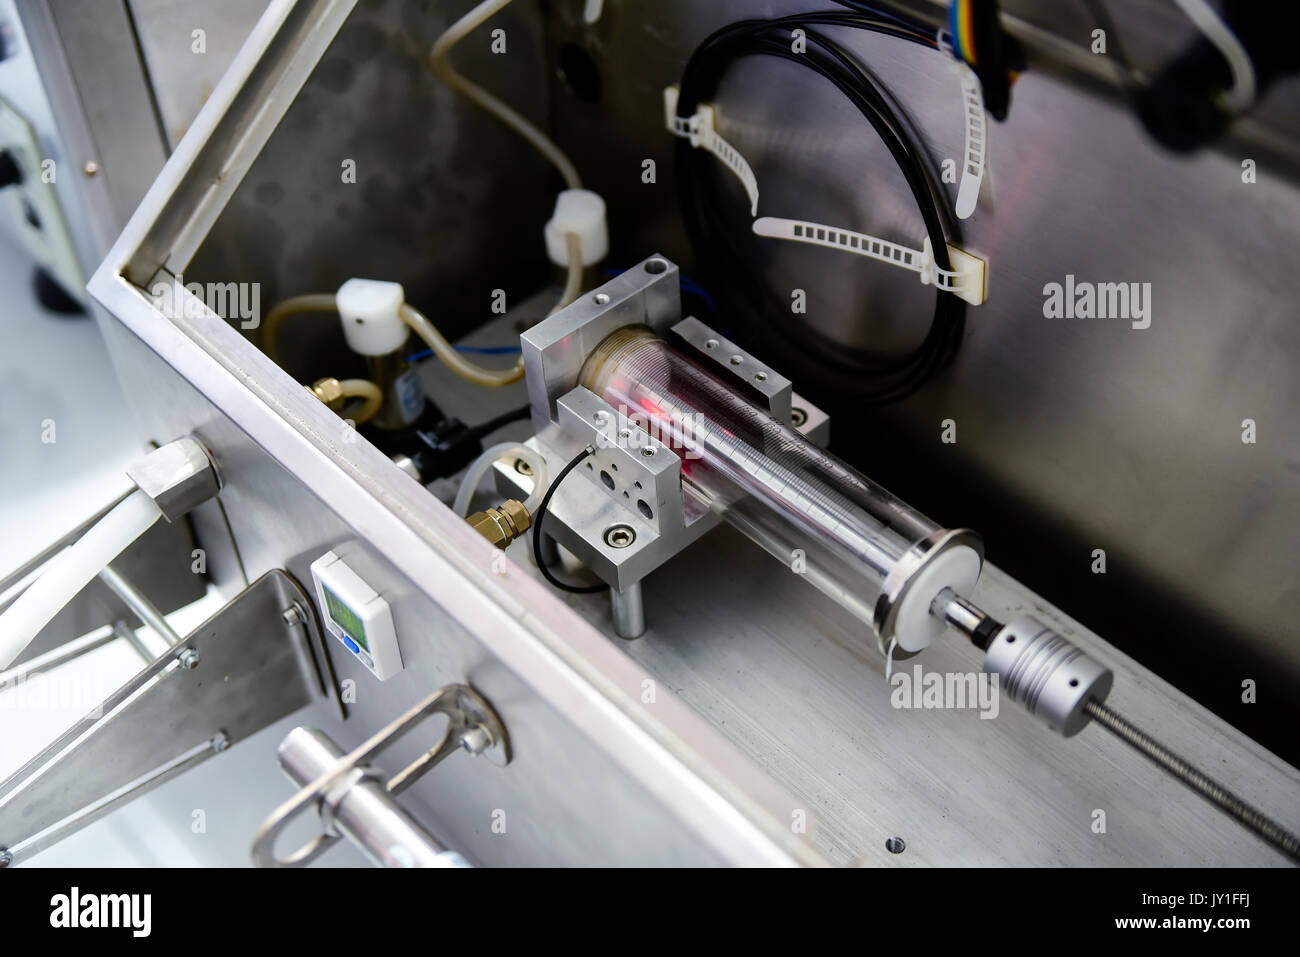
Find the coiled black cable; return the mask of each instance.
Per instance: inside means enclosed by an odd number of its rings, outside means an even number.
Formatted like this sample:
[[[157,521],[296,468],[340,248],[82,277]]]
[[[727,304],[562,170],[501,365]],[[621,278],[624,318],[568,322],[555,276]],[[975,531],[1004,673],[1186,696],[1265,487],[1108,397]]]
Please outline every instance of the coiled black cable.
[[[759,253],[748,228],[737,229],[710,200],[715,191],[702,189],[699,181],[710,158],[683,140],[678,146],[679,191],[687,232],[711,284],[762,322],[763,331],[777,341],[769,347],[786,355],[804,357],[802,374],[832,392],[872,405],[898,401],[916,391],[949,363],[959,347],[964,328],[965,302],[951,293],[937,289],[934,315],[923,342],[902,356],[848,348],[795,321],[789,309],[753,278]],[[830,81],[868,120],[899,167],[920,210],[939,269],[951,269],[946,244],[960,240],[917,137],[880,83],[839,44],[811,27],[818,25],[864,29],[934,48],[938,46],[929,27],[891,14],[887,21],[863,13],[831,11],[733,23],[714,32],[693,53],[682,76],[677,115],[692,117],[699,103],[713,96],[725,71],[741,57],[769,55],[802,65]],[[797,53],[791,48],[790,31],[797,27],[805,31],[806,49]]]

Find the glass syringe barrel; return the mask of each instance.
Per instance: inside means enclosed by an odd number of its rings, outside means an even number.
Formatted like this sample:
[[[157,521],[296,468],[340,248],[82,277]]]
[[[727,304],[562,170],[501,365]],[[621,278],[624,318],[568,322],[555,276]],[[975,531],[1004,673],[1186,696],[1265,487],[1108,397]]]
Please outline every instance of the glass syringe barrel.
[[[945,530],[806,439],[644,327],[625,327],[612,334],[595,349],[582,369],[580,382],[681,457],[684,494],[702,506],[736,513],[734,524],[757,541],[753,530],[762,532],[764,548],[776,554],[782,542],[822,556],[818,572],[833,577],[859,614],[862,608],[876,609],[889,579],[897,586],[901,562],[917,566],[927,544],[941,540]],[[881,627],[878,613],[872,627]]]

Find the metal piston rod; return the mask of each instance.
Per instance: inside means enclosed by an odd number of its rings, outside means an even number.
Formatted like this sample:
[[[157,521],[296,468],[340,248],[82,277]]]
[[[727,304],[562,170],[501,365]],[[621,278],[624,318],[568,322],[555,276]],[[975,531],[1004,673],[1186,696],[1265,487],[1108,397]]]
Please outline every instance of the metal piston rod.
[[[986,653],[984,670],[999,673],[1004,691],[1068,737],[1093,720],[1293,860],[1300,862],[1300,839],[1104,703],[1111,684],[1111,672],[1051,628],[1026,615],[1003,625],[970,601],[945,589],[934,601],[930,613],[965,635]]]

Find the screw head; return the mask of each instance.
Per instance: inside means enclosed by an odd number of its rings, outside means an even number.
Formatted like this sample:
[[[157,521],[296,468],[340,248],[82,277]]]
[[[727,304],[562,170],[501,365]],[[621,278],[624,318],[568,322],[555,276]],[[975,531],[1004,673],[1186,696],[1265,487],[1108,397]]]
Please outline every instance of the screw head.
[[[83,173],[88,178],[96,176],[100,170],[99,164],[95,160],[90,160],[85,163],[83,167]]]
[[[303,616],[299,606],[295,603],[282,611],[282,619],[286,626],[294,627],[302,623]]]
[[[515,471],[522,475],[529,476],[533,475],[533,467],[525,460],[521,458],[515,460],[514,467]]]
[[[219,753],[229,749],[231,745],[228,735],[224,732],[219,732],[210,739],[210,746],[214,752]]]
[[[803,425],[807,422],[807,411],[798,407],[793,407],[791,413],[792,425],[797,428]]]
[[[0,867],[6,867],[12,864],[14,859],[12,852],[5,848],[0,848]]]
[[[612,548],[625,548],[631,545],[636,539],[635,530],[627,525],[619,524],[609,527],[604,534],[604,542]]]
[[[178,655],[177,659],[181,667],[186,670],[193,670],[198,664],[200,659],[198,653],[193,649],[186,649]]]
[[[490,733],[480,725],[465,731],[461,738],[461,745],[468,752],[475,755],[479,755],[489,748],[493,742]]]

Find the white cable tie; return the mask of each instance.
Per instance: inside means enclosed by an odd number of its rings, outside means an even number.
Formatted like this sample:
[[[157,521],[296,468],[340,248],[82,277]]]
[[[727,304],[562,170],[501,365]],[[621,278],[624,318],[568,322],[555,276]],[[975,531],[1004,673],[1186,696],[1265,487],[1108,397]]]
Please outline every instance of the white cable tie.
[[[959,219],[967,219],[975,212],[987,162],[988,131],[986,114],[980,82],[974,71],[964,63],[956,63],[960,82],[964,120],[964,159],[955,207],[955,213]]]
[[[858,232],[811,222],[774,217],[760,217],[752,224],[755,235],[822,246],[856,254],[917,273],[923,284],[930,284],[954,294],[973,305],[984,303],[986,296],[986,264],[984,260],[950,244],[946,244],[950,261],[956,268],[948,271],[937,266],[929,238],[925,238],[920,250]]]
[[[676,136],[689,139],[693,147],[705,149],[716,157],[736,175],[744,187],[751,204],[751,215],[757,215],[759,192],[756,177],[750,165],[739,152],[716,131],[716,112],[713,106],[699,103],[695,115],[686,119],[677,115],[679,89],[674,85],[664,90],[665,124],[669,132]]]

